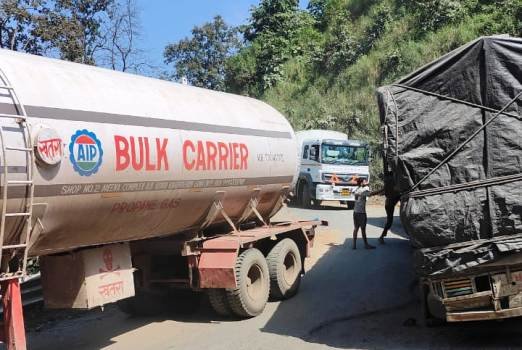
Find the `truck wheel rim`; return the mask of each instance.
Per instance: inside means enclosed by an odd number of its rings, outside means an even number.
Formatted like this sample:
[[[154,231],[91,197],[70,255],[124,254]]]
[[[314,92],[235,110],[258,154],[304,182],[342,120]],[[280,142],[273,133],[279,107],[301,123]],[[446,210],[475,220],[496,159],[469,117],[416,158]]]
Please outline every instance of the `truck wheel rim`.
[[[288,252],[285,257],[283,261],[284,270],[283,277],[285,281],[288,285],[292,285],[295,281],[299,272],[297,266],[297,260],[295,254],[292,252]]]
[[[249,297],[253,300],[258,300],[262,298],[264,293],[265,287],[265,282],[263,276],[263,272],[260,266],[255,264],[250,267],[247,276],[247,293]]]

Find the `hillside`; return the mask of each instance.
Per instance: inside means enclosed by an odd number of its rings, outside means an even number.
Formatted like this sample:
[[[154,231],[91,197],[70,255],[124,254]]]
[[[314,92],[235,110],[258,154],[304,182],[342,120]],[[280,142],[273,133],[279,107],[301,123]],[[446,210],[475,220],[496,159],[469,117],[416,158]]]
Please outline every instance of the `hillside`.
[[[448,0],[311,0],[307,11],[300,11],[291,7],[275,6],[274,1],[264,1],[253,11],[247,39],[251,39],[249,45],[228,61],[228,85],[230,91],[254,95],[268,102],[288,117],[295,129],[326,128],[345,131],[353,138],[366,139],[378,151],[379,137],[379,124],[375,93],[375,87],[390,82],[471,40],[481,36],[505,33],[516,36],[522,36],[522,0],[495,1],[477,0],[454,1]],[[381,162],[377,155],[374,162],[373,174],[380,174]],[[273,23],[261,23],[261,19],[255,14],[270,17]],[[290,25],[281,25],[281,19]],[[282,0],[279,4],[293,2]]]

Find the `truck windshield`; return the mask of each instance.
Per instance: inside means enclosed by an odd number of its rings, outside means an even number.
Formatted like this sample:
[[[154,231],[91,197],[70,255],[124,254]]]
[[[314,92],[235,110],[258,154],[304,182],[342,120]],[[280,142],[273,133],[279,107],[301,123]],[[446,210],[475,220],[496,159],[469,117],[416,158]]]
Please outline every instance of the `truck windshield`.
[[[368,165],[368,150],[367,146],[352,146],[342,145],[322,144],[322,163],[331,164],[359,165]]]

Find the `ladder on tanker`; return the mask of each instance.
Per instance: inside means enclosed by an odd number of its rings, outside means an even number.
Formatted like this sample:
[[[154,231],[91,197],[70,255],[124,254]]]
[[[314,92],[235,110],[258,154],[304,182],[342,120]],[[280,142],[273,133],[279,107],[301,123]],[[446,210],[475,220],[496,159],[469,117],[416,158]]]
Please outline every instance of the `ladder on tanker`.
[[[10,99],[17,114],[0,114],[0,119],[8,118],[15,121],[18,128],[4,128],[0,124],[0,161],[2,166],[1,197],[2,201],[0,223],[0,281],[26,277],[29,242],[32,228],[34,193],[33,168],[35,161],[35,153],[31,135],[27,121],[27,116],[25,108],[16,94],[15,90],[11,85],[5,73],[0,68],[0,96]],[[10,179],[8,163],[9,155],[22,153],[25,157],[25,179]],[[10,191],[13,187],[22,188],[24,193],[21,211],[13,212],[8,212],[7,202]],[[19,242],[7,245],[4,243],[7,220],[21,220],[19,229],[15,237],[19,238]],[[6,141],[12,142],[13,137],[6,137],[9,133],[18,133],[23,140],[23,146],[17,145],[6,145]]]

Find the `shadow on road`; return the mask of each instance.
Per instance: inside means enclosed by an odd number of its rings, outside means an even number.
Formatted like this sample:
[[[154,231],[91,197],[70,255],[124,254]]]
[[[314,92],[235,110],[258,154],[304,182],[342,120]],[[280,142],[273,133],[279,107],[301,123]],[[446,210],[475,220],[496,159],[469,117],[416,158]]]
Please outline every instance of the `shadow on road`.
[[[417,312],[418,306],[416,302],[354,315],[350,317],[336,319],[312,330],[302,339],[308,342],[324,344],[338,348],[385,349],[513,349],[522,347],[522,319],[512,319],[501,322],[494,321],[450,324],[436,328],[426,328],[418,324]]]
[[[297,337],[307,342],[352,348],[351,341],[343,342],[330,336],[329,332],[333,327],[355,321],[357,323],[368,317],[375,317],[375,324],[358,332],[360,337],[369,337],[381,327],[379,315],[384,311],[394,313],[399,312],[415,302],[414,287],[415,278],[412,272],[409,241],[397,238],[387,238],[387,245],[381,246],[374,237],[369,243],[378,246],[375,250],[359,249],[355,251],[351,249],[351,240],[348,239],[342,244],[332,246],[305,276],[300,293],[294,298],[281,303],[274,314],[261,330],[265,332]],[[412,316],[404,313],[402,323]],[[351,330],[343,326],[345,333],[351,333]],[[372,348],[377,344],[372,344]]]
[[[189,312],[174,312],[166,310],[164,314],[150,317],[138,316],[132,316],[124,313],[114,304],[110,304],[103,311],[98,308],[90,311],[76,311],[66,310],[60,311],[42,310],[35,316],[29,318],[26,323],[28,338],[29,348],[36,350],[51,349],[55,350],[70,349],[101,349],[118,343],[117,338],[142,328],[166,328],[175,327],[171,322],[194,323],[200,324],[211,323],[235,322],[237,319],[217,316],[212,310],[207,298],[202,295],[201,304]],[[154,339],[138,339],[144,348],[150,349],[150,344],[154,344]],[[165,323],[164,327],[160,325]]]
[[[352,211],[352,209],[348,209],[346,205],[342,205],[337,203],[324,203],[320,205],[313,206],[312,208],[304,208],[301,204],[292,202],[287,203],[287,208],[294,208],[298,209],[320,211],[324,210],[343,211]]]
[[[380,349],[450,349],[503,348],[510,349],[522,347],[522,319],[515,319],[500,321],[450,324],[435,328],[424,327],[421,320],[417,291],[417,283],[411,263],[411,248],[408,240],[396,238],[389,238],[386,245],[380,246],[374,251],[359,250],[355,251],[350,250],[351,242],[348,238],[343,244],[332,247],[314,266],[307,274],[299,294],[294,298],[281,303],[276,311],[263,328],[263,332],[299,338],[308,343],[326,345],[337,348]],[[373,218],[371,224],[377,227],[382,227],[381,222],[386,218]],[[400,227],[400,223],[396,223],[392,233],[404,236]],[[377,245],[376,239],[372,239],[369,243]]]
[[[392,233],[405,239],[409,239],[408,235],[403,231],[400,221],[400,217],[395,215],[394,220],[392,226],[389,231],[389,233]],[[367,221],[367,225],[369,225],[377,227],[381,230],[384,228],[387,218],[385,217],[368,217]]]

